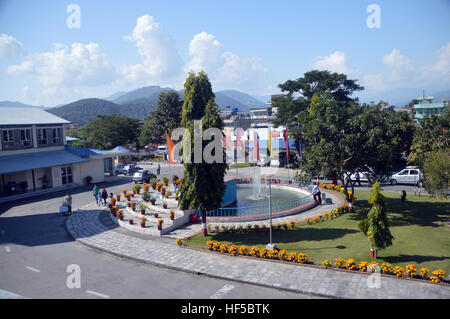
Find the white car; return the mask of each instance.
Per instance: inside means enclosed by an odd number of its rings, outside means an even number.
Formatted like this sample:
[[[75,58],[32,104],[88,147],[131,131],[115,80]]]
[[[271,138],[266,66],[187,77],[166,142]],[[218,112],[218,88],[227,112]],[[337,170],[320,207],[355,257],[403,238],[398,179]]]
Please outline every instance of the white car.
[[[420,184],[418,183],[423,181],[423,176],[421,170],[417,167],[413,166],[409,166],[399,172],[394,174],[390,176],[389,181],[392,185],[401,184],[410,184],[414,185],[415,184],[419,185]]]
[[[271,162],[271,158],[269,157],[265,157],[261,159],[259,159],[261,160],[257,162],[257,166],[262,167],[270,166]]]
[[[155,155],[159,156],[163,156],[168,153],[167,148],[166,146],[158,146],[157,151],[156,149]]]

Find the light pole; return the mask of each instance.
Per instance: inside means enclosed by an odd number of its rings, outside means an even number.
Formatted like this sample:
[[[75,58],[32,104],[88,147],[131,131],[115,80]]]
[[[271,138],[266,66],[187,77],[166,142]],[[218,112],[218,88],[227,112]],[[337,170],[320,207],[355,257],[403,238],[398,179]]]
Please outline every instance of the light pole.
[[[272,175],[268,175],[269,179],[269,238],[269,244],[265,247],[269,250],[271,250],[276,249],[276,245],[272,243],[272,209],[271,190],[271,185]]]

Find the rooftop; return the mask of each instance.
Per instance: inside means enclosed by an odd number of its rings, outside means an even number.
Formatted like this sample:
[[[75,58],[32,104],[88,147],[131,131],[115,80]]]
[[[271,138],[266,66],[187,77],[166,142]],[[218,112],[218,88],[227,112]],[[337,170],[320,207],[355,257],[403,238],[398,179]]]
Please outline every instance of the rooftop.
[[[46,111],[40,109],[34,108],[8,107],[2,107],[0,110],[0,125],[14,125],[53,124],[70,124],[70,122],[54,115]]]

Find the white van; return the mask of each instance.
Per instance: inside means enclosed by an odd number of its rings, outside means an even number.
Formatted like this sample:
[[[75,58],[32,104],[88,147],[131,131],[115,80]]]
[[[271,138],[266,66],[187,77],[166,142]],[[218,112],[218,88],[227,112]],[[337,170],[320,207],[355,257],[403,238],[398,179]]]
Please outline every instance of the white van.
[[[407,166],[407,167],[399,172],[394,174],[390,176],[389,181],[392,185],[401,184],[413,184],[411,185],[417,184],[419,187],[419,183],[424,181],[423,180],[423,176],[421,171],[418,167],[414,166]]]

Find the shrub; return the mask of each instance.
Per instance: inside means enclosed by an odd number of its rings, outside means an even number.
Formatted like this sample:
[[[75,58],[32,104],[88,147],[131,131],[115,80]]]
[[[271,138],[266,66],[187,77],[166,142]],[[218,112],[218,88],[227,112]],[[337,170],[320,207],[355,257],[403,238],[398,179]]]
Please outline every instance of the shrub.
[[[229,251],[230,255],[235,256],[239,253],[238,247],[234,245],[232,245],[229,247]]]
[[[279,259],[284,260],[284,261],[288,260],[288,255],[287,251],[283,249],[284,250],[280,250],[278,254]]]
[[[330,267],[331,267],[332,263],[327,259],[326,260],[322,262],[322,266],[326,269]]]
[[[445,278],[445,271],[441,269],[436,270],[431,273],[440,280],[444,280]]]
[[[213,250],[215,251],[219,251],[220,249],[221,243],[219,242],[214,242],[213,245]]]
[[[253,230],[255,231],[258,231],[260,228],[258,224],[256,224],[253,226]]]
[[[252,247],[250,254],[251,256],[259,258],[260,256],[260,251],[258,247]]]
[[[264,248],[260,250],[260,257],[263,258],[268,258],[269,256],[268,254],[269,252],[267,248]]]
[[[278,250],[272,249],[274,250],[269,250],[268,254],[268,258],[273,259],[278,259],[279,257],[279,255]]]
[[[345,264],[346,264],[344,259],[341,257],[335,259],[335,263],[336,267],[341,269],[345,268]]]
[[[421,268],[420,271],[420,275],[424,278],[428,278],[429,274],[429,269],[427,268]]]
[[[395,266],[393,270],[394,275],[395,275],[400,278],[404,276],[404,270],[403,268],[399,266]]]
[[[228,253],[229,251],[229,247],[225,244],[221,244],[223,245],[220,245],[219,251],[222,253]]]
[[[359,271],[366,272],[369,265],[369,263],[365,261],[361,261],[359,264]]]
[[[182,239],[178,238],[177,237],[176,242],[177,244],[181,246],[182,244],[183,246],[183,242]]]
[[[307,254],[303,253],[299,253],[297,256],[296,261],[298,263],[305,263],[309,262],[309,256],[308,258]]]
[[[248,247],[246,246],[240,246],[239,251],[240,254],[245,256],[249,255]]]
[[[206,242],[206,248],[210,250],[214,250],[213,249],[214,242],[210,240]]]
[[[294,229],[295,227],[295,221],[290,221],[288,224],[288,226],[291,228],[289,229]]]
[[[389,263],[383,263],[381,267],[381,269],[382,273],[387,274],[392,274],[393,272],[393,268],[391,264]]]
[[[410,278],[414,278],[415,277],[417,273],[417,269],[415,265],[411,264],[410,264],[405,267],[406,273]]]
[[[356,269],[355,260],[351,258],[345,261],[345,266],[347,270],[354,270]]]
[[[295,262],[297,258],[297,254],[294,252],[292,252],[288,254],[288,260],[291,262]]]

